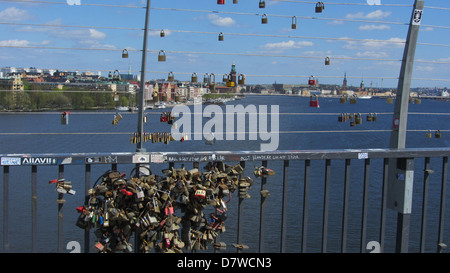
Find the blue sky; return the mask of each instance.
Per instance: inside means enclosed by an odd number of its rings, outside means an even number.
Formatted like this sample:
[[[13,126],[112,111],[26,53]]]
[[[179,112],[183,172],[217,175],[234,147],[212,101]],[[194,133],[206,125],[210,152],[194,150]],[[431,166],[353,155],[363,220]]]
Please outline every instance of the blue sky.
[[[152,0],[151,5],[148,48],[147,79],[165,78],[171,70],[177,79],[188,80],[194,71],[202,80],[204,73],[215,73],[217,82],[221,82],[223,74],[230,73],[231,64],[235,61],[238,73],[246,74],[246,83],[271,83],[306,84],[310,74],[316,76],[321,83],[341,84],[343,75],[347,73],[349,85],[358,85],[363,79],[366,86],[381,87],[396,87],[406,37],[414,0],[380,0],[380,5],[368,5],[366,0],[336,0],[324,1],[325,8],[323,13],[315,13],[315,1],[266,0],[264,9],[259,8],[259,0],[239,0],[237,5],[231,0],[226,0],[225,5],[218,5],[216,0]],[[48,68],[52,69],[108,72],[118,69],[123,74],[130,68],[134,74],[140,74],[142,43],[146,0],[66,0],[82,5],[70,5],[64,0],[35,1],[0,1],[0,66]],[[450,25],[446,19],[450,14],[450,1],[438,0],[425,0],[425,7],[417,47],[412,86],[442,87],[450,85]],[[157,62],[158,50],[166,51],[166,62]],[[126,59],[121,58],[123,48],[128,48],[130,57]],[[293,15],[297,17],[297,29],[291,29]],[[262,14],[267,14],[268,24],[261,24]],[[324,66],[324,57],[329,57],[332,65]],[[224,36],[224,41],[217,41],[220,31]],[[160,37],[161,28],[165,33],[165,38]]]

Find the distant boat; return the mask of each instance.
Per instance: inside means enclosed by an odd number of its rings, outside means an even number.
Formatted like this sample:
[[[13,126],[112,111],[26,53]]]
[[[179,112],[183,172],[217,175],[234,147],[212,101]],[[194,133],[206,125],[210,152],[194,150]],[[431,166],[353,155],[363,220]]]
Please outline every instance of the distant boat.
[[[129,109],[129,107],[121,106],[123,107],[117,107],[116,110],[121,111],[128,111]]]
[[[360,96],[357,98],[362,99],[370,99],[373,97],[369,95],[364,95],[366,96]]]

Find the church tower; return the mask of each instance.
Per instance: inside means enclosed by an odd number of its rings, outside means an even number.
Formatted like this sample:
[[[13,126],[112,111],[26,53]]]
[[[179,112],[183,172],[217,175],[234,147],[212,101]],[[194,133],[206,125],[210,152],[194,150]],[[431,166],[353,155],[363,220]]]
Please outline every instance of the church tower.
[[[345,71],[343,83],[342,89],[343,87],[343,90],[346,90],[347,88],[347,82],[346,73]]]
[[[237,86],[237,74],[234,60],[233,62],[230,73],[230,78],[232,79],[230,79],[233,83],[234,81],[234,86]]]

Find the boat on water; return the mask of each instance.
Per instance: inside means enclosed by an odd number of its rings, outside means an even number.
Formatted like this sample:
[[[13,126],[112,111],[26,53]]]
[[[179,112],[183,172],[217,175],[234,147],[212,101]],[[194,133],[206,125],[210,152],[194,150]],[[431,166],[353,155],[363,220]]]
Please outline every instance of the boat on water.
[[[357,98],[362,99],[370,99],[373,97],[369,95],[364,95],[366,96],[360,96]]]
[[[116,110],[121,111],[128,111],[129,109],[129,107],[121,106],[122,107],[117,107]]]

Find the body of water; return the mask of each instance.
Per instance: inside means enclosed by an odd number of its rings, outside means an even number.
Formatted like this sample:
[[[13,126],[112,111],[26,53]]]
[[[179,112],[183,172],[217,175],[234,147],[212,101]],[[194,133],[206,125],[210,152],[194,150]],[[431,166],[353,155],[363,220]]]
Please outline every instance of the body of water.
[[[284,96],[248,96],[244,99],[229,102],[228,105],[268,105],[279,105],[279,150],[361,149],[366,148],[388,148],[394,104],[389,104],[383,99],[358,100],[356,104],[340,104],[338,98],[320,98],[320,108],[309,107],[309,98]],[[71,112],[68,125],[61,125],[59,112],[31,113],[0,113],[0,154],[23,153],[29,154],[49,153],[135,152],[136,145],[130,143],[130,137],[137,127],[137,113],[122,112],[123,119],[113,126],[114,111]],[[439,147],[448,147],[450,139],[449,132],[442,131],[442,138],[434,138],[435,130],[449,130],[450,115],[438,113],[448,113],[449,102],[423,99],[421,104],[410,104],[406,146],[410,148]],[[26,167],[11,167],[9,195],[10,201],[9,243],[11,252],[29,252],[31,248],[31,169]],[[49,180],[57,178],[57,166],[38,167],[38,252],[57,252],[57,194],[53,185],[48,184]],[[300,252],[301,241],[304,161],[291,161],[289,171],[287,252]],[[269,168],[276,170],[276,175],[269,177],[266,184],[271,194],[266,203],[267,222],[264,252],[278,252],[280,248],[282,187],[282,162],[269,162]],[[320,251],[323,202],[324,162],[311,162],[310,201],[308,251],[314,252]],[[207,151],[255,151],[260,149],[261,140],[248,140],[248,134],[245,140],[217,140],[214,145],[206,145],[204,141],[171,142],[167,144],[146,142],[144,146],[148,152]],[[83,230],[75,226],[78,214],[74,209],[84,203],[84,166],[65,167],[65,179],[71,181],[77,193],[73,196],[66,195],[64,209],[64,241],[83,241]],[[342,220],[343,172],[343,161],[333,161],[330,200],[328,251],[339,252]],[[352,162],[349,217],[348,252],[358,252],[361,216],[361,204],[363,181],[363,161]],[[379,212],[382,168],[382,160],[371,160],[371,167],[367,241],[378,240],[380,211]],[[250,251],[258,251],[259,209],[259,179],[249,192],[252,198],[244,200],[244,243],[250,246]],[[436,250],[437,215],[439,211],[439,200],[441,159],[431,159],[436,175],[430,179],[429,216],[427,251]],[[237,196],[228,203],[229,215],[226,232],[219,238],[228,244],[227,252],[235,252],[231,244],[236,242]],[[144,125],[144,132],[170,132],[170,125],[159,121],[160,112],[172,109],[172,108],[147,110],[148,120]],[[395,244],[396,213],[389,211],[385,250],[393,252]],[[423,160],[418,159],[415,163],[414,199],[420,201],[423,178]],[[349,122],[338,122],[338,113],[362,113],[363,123],[352,128]],[[92,181],[109,169],[108,165],[94,165],[92,172]],[[413,207],[413,222],[420,222],[420,204]],[[412,226],[410,239],[417,241],[421,230]],[[251,176],[254,166],[259,162],[247,162],[245,174]],[[365,113],[377,113],[377,122],[367,122]],[[168,165],[154,164],[151,169],[157,174]],[[128,174],[133,167],[119,165],[119,171]],[[425,130],[432,130],[433,138],[425,138]],[[411,252],[418,252],[418,244],[411,243]],[[246,119],[246,128],[257,121]],[[446,235],[450,225],[446,225]],[[220,106],[226,113],[225,106]],[[210,119],[203,118],[204,123]]]

